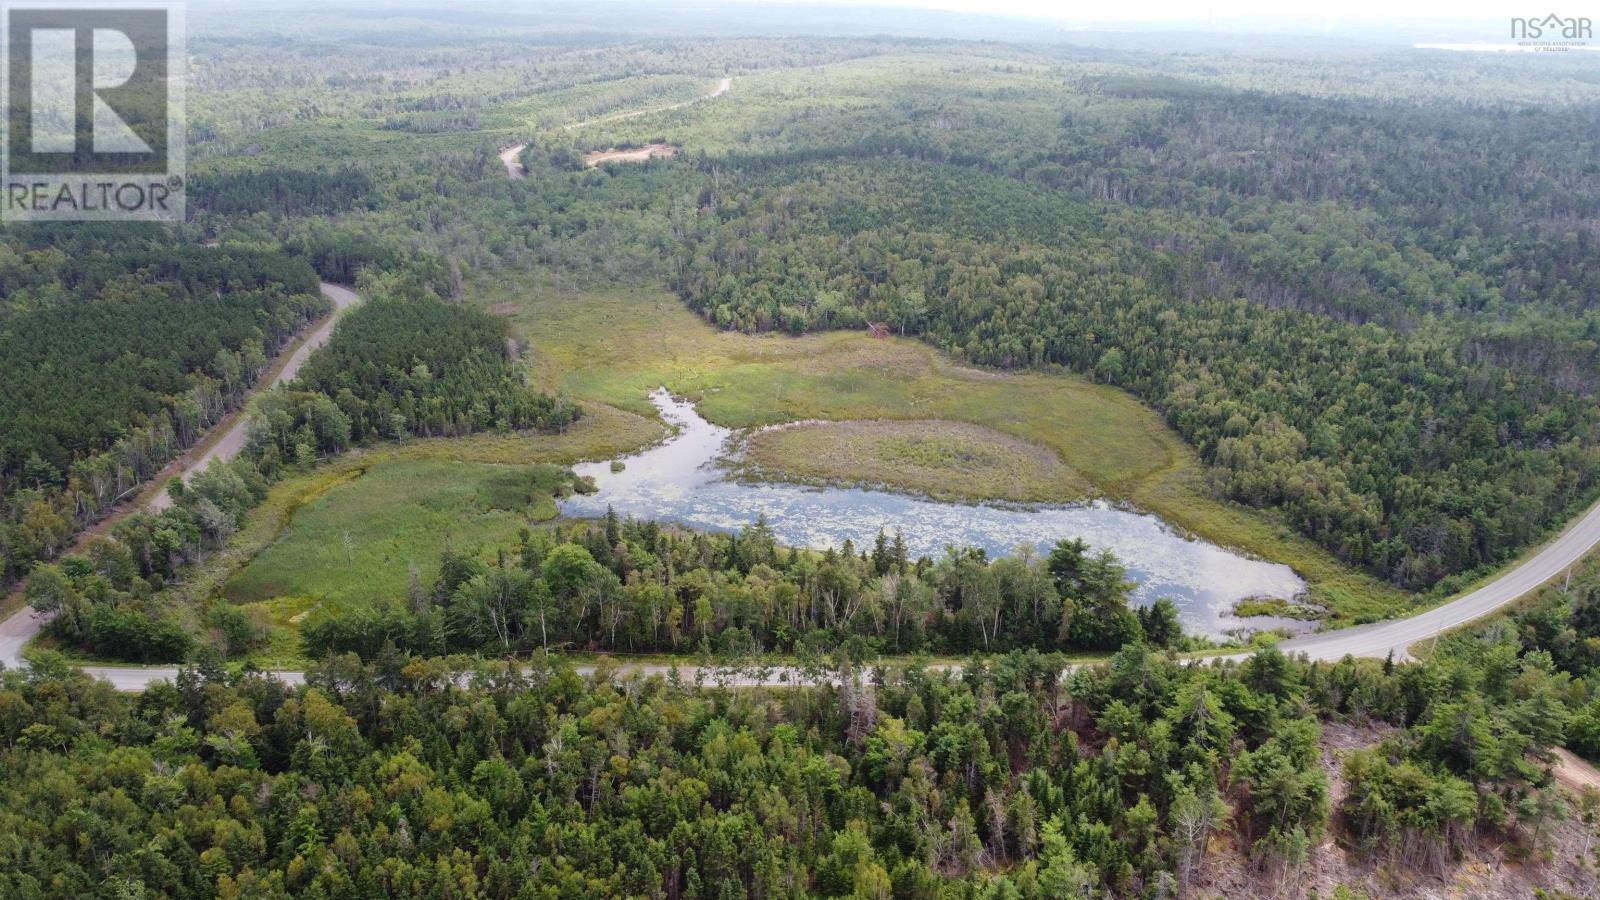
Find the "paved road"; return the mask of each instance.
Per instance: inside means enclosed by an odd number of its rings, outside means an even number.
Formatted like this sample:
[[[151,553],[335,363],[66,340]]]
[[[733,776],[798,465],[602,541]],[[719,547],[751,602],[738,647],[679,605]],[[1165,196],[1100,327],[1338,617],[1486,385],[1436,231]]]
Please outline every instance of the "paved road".
[[[1392,652],[1397,660],[1408,658],[1407,647],[1487,615],[1519,599],[1546,582],[1559,577],[1600,542],[1600,504],[1596,504],[1533,557],[1494,578],[1491,582],[1435,609],[1405,618],[1304,636],[1281,644],[1284,650],[1319,660],[1337,660],[1346,655],[1381,658]]]
[[[1406,618],[1300,637],[1281,644],[1281,649],[1316,660],[1333,661],[1346,656],[1407,659],[1410,646],[1497,611],[1565,572],[1600,542],[1600,503],[1596,504],[1555,539],[1534,555],[1476,590],[1427,612]],[[43,626],[42,618],[27,607],[0,624],[0,662],[9,668],[21,665],[21,648]],[[336,312],[295,351],[272,385],[291,379],[314,348],[326,342],[337,314],[360,299],[350,289],[326,283],[321,288],[336,303]],[[153,682],[175,678],[175,667],[84,667],[87,673],[107,680],[120,690],[140,691]],[[228,432],[188,472],[194,471],[215,458],[229,459],[242,448],[245,431],[244,416],[238,417]],[[621,667],[625,671],[665,675],[671,667],[651,664]],[[518,146],[501,152],[511,178],[522,177],[513,167]],[[793,672],[779,671],[761,683],[785,684],[794,682]],[[286,671],[274,674],[291,684],[303,682],[303,673]],[[747,687],[758,681],[741,676],[727,683]],[[687,679],[695,678],[695,666],[683,666],[678,671]],[[724,79],[712,97],[725,93],[732,79]]]
[[[1329,662],[1347,656],[1382,658],[1392,651],[1397,659],[1405,659],[1407,646],[1488,614],[1521,597],[1547,581],[1558,576],[1600,542],[1600,504],[1596,505],[1539,553],[1480,588],[1452,602],[1413,617],[1298,638],[1281,645],[1286,651]],[[172,667],[138,667],[100,666],[84,668],[87,673],[109,681],[119,690],[138,691],[157,681],[174,679],[177,671]],[[43,622],[29,608],[0,624],[0,661],[9,667],[20,664],[20,650]],[[719,682],[717,673],[705,672],[707,681],[737,686],[794,684],[799,674],[791,669],[773,669],[764,680],[743,674]],[[618,667],[620,671],[665,676],[673,667],[664,664],[623,664]],[[292,685],[304,682],[303,672],[285,671],[273,674]],[[681,677],[692,682],[699,673],[693,664],[677,667]],[[579,672],[589,673],[594,667],[580,666]]]

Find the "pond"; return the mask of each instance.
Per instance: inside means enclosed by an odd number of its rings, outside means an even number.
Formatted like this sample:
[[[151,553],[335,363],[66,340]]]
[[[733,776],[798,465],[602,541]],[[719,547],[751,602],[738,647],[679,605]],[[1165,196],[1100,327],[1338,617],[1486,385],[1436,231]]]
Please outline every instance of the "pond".
[[[1005,555],[1028,543],[1046,550],[1058,540],[1076,537],[1116,555],[1137,585],[1133,598],[1143,605],[1165,595],[1177,604],[1183,626],[1190,632],[1218,638],[1233,630],[1283,627],[1303,631],[1310,623],[1269,617],[1237,618],[1228,613],[1238,600],[1251,597],[1294,599],[1306,585],[1288,566],[1252,559],[1176,531],[1156,517],[1095,502],[1077,505],[1020,508],[940,502],[887,491],[847,488],[823,488],[777,483],[742,483],[730,479],[719,461],[733,432],[704,420],[689,402],[677,399],[662,389],[651,398],[665,420],[676,428],[676,434],[662,443],[625,459],[623,471],[613,472],[610,462],[575,465],[577,474],[593,478],[598,492],[574,496],[561,503],[564,515],[598,518],[611,506],[619,515],[673,522],[704,529],[735,530],[748,526],[764,515],[780,544],[821,549],[853,540],[858,549],[870,547],[880,529],[891,535],[900,530],[912,556],[941,557],[948,545],[981,547],[992,556]]]

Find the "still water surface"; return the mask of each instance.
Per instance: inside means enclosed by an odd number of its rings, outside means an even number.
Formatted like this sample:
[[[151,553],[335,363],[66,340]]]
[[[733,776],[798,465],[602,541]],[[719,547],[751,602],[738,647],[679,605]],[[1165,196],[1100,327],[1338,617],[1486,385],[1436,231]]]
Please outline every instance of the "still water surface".
[[[691,405],[660,390],[651,399],[677,434],[661,444],[624,459],[625,470],[613,473],[608,462],[574,466],[579,475],[592,477],[599,492],[563,500],[562,513],[573,517],[599,517],[611,506],[619,515],[668,521],[705,529],[732,530],[747,527],[764,514],[779,543],[821,549],[853,540],[857,548],[870,547],[880,528],[892,535],[899,528],[912,556],[940,557],[948,545],[981,547],[992,556],[1004,555],[1029,542],[1046,550],[1058,539],[1079,537],[1095,548],[1112,550],[1137,584],[1135,600],[1144,604],[1163,596],[1175,600],[1186,631],[1216,637],[1237,628],[1305,627],[1305,623],[1262,617],[1242,620],[1227,614],[1236,601],[1248,597],[1295,598],[1306,585],[1288,566],[1247,558],[1204,541],[1187,538],[1153,516],[1119,509],[1103,503],[1025,509],[940,502],[887,491],[731,481],[718,463],[733,432],[704,420]]]

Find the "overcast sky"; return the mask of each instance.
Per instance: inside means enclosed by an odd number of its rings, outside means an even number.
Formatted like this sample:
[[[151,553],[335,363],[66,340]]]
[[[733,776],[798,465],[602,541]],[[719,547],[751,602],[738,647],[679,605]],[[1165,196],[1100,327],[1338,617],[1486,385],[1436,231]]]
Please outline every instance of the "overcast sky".
[[[1107,0],[1100,2],[1064,0],[816,0],[841,5],[892,6],[941,9],[1005,15],[1021,15],[1081,22],[1182,20],[1192,22],[1215,18],[1262,17],[1288,17],[1300,22],[1319,17],[1319,8],[1329,11],[1325,19],[1333,26],[1346,19],[1430,18],[1455,21],[1481,19],[1504,20],[1511,16],[1543,15],[1553,12],[1563,16],[1595,15],[1593,0],[1573,4],[1572,0],[1530,0],[1526,3],[1511,3],[1500,0],[1348,0],[1298,7],[1283,0]]]

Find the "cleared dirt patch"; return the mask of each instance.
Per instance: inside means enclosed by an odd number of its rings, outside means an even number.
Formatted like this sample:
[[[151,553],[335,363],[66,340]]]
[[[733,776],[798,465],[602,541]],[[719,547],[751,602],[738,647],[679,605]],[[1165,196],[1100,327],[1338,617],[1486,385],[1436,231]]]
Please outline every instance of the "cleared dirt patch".
[[[1332,821],[1302,866],[1264,871],[1255,865],[1231,829],[1213,840],[1205,866],[1190,895],[1197,897],[1263,900],[1326,900],[1341,896],[1374,900],[1526,900],[1540,887],[1552,897],[1595,897],[1600,884],[1592,855],[1596,843],[1575,815],[1550,825],[1542,851],[1524,860],[1504,833],[1488,832],[1472,837],[1462,849],[1462,857],[1448,861],[1439,871],[1423,871],[1353,852],[1337,811],[1348,790],[1343,775],[1343,759],[1350,751],[1371,747],[1394,732],[1388,725],[1357,726],[1334,722],[1323,722],[1322,750]]]
[[[1564,749],[1558,748],[1554,750],[1557,759],[1555,773],[1560,783],[1575,795],[1579,795],[1586,789],[1600,790],[1600,771],[1593,765]]]
[[[744,474],[779,480],[889,487],[949,500],[997,499],[1018,502],[1063,502],[1082,499],[1092,493],[1090,482],[1048,449],[992,429],[968,423],[942,420],[812,422],[762,430],[750,436],[740,461]]]
[[[520,161],[519,157],[526,144],[520,144],[500,150],[499,158],[506,169],[508,177],[513,180],[523,180],[526,176],[526,169]]]
[[[614,162],[641,163],[656,157],[672,157],[678,152],[676,147],[670,144],[658,142],[635,148],[616,148],[589,152],[584,159],[585,165],[591,167]]]

